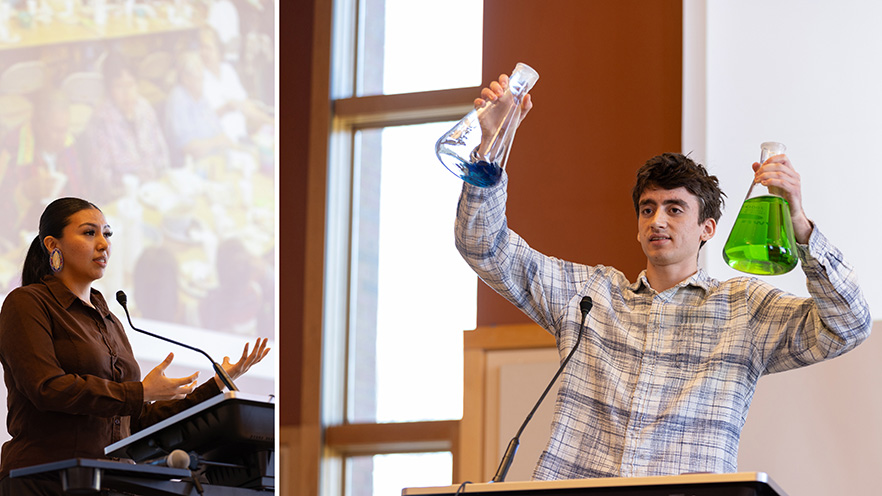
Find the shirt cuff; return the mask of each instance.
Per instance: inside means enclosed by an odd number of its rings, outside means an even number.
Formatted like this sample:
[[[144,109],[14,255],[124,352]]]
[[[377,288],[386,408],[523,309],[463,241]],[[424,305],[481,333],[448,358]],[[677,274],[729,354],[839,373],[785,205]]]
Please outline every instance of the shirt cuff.
[[[125,391],[124,400],[124,412],[120,414],[136,417],[139,415],[142,410],[144,401],[144,394],[143,383],[139,381],[131,381],[121,383]]]
[[[200,402],[219,394],[223,392],[212,375],[212,378],[196,388],[188,397]]]
[[[831,267],[843,263],[842,256],[836,247],[832,245],[815,222],[812,222],[813,226],[812,232],[806,245],[797,244],[797,252],[804,268],[810,268],[814,270],[823,270],[822,267]]]
[[[464,186],[463,191],[468,201],[471,202],[483,203],[488,199],[499,197],[498,191],[500,190],[507,191],[508,176],[506,170],[502,169],[499,181],[495,184],[485,187],[476,186],[465,181],[463,181]]]

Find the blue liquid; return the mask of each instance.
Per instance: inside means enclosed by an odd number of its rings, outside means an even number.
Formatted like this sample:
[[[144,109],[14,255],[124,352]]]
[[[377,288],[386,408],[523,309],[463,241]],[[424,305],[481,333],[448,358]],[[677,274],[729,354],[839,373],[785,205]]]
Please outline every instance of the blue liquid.
[[[464,163],[461,165],[462,179],[468,183],[480,187],[487,187],[492,186],[498,183],[501,177],[502,169],[498,164],[484,161],[479,161],[474,163]]]

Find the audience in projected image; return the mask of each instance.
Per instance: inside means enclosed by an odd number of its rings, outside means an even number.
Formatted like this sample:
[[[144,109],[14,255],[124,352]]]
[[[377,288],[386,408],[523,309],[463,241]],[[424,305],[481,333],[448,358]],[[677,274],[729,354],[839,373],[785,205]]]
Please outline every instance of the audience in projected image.
[[[260,283],[261,272],[255,261],[255,255],[248,250],[242,241],[236,238],[231,238],[224,241],[218,246],[217,263],[218,286],[207,294],[201,303],[200,310],[201,326],[210,329],[247,335],[255,335],[262,306],[265,298]]]
[[[185,310],[180,300],[179,276],[180,272],[179,264],[170,248],[159,246],[144,248],[135,265],[133,274],[134,294],[138,312],[141,317],[158,320],[185,324],[190,323],[185,320]]]
[[[41,211],[54,198],[61,195],[76,195],[82,193],[85,178],[73,137],[70,132],[69,101],[59,90],[47,89],[35,95],[32,118],[17,130],[6,135],[0,147],[0,213],[0,237],[2,244],[0,252],[22,245],[21,229],[31,227],[21,225],[23,219],[29,220]]]
[[[144,182],[157,179],[170,165],[168,148],[163,131],[154,109],[148,101],[140,95],[134,72],[123,57],[113,54],[103,62],[103,74],[108,96],[93,114],[82,138],[83,157],[88,163],[91,170],[101,172],[93,175],[89,197],[101,201],[111,200],[115,192],[123,193],[122,177],[126,175],[134,175]]]
[[[250,99],[235,69],[230,63],[223,60],[220,40],[218,34],[211,28],[205,27],[199,33],[200,55],[205,68],[203,87],[204,95],[219,117],[223,130],[233,142],[244,142],[252,132],[249,131],[260,126],[273,125],[274,119],[270,114],[260,109],[256,103]]]
[[[142,317],[242,334],[273,336],[274,307],[262,297],[274,291],[273,251],[249,253],[240,242],[225,242],[218,250],[218,283],[208,298],[191,295],[182,290],[192,270],[189,264],[182,264],[180,250],[169,249],[167,220],[189,209],[200,226],[214,226],[199,209],[203,201],[259,209],[266,208],[267,185],[275,166],[275,121],[273,108],[274,84],[261,90],[262,77],[272,77],[272,70],[255,75],[255,60],[275,58],[264,18],[273,20],[272,3],[259,0],[209,0],[206,5],[213,14],[200,27],[153,47],[110,43],[97,50],[85,50],[76,60],[52,62],[41,91],[26,96],[33,106],[31,119],[19,128],[5,127],[0,142],[0,222],[0,285],[20,278],[6,263],[33,237],[31,221],[51,200],[63,196],[81,197],[107,205],[107,211],[125,221],[119,235],[148,241],[146,250],[122,255],[131,262],[126,270],[113,275],[115,283],[131,282],[138,297],[136,308]],[[97,70],[102,78],[93,77],[89,101],[65,83],[70,75]],[[145,62],[153,49],[175,54],[175,67],[151,72]],[[146,83],[162,72],[162,86],[156,94],[148,92]],[[211,299],[222,296],[235,298],[236,304],[212,308]],[[211,233],[218,237],[229,236],[231,231]],[[208,262],[205,271],[212,274],[214,268]]]
[[[232,147],[233,143],[223,131],[220,121],[205,95],[203,87],[205,74],[204,66],[197,51],[188,51],[180,55],[177,66],[177,83],[168,94],[165,108],[166,130],[173,157],[180,159],[188,155],[196,159],[209,155],[226,151]]]
[[[239,2],[240,23],[242,35],[241,52],[239,68],[243,77],[243,82],[252,97],[271,105],[275,100],[275,42],[274,38],[275,28],[275,0],[247,0]]]
[[[217,33],[219,40],[223,46],[240,45],[242,36],[241,31],[239,11],[233,1],[229,0],[209,0],[205,22],[209,26]]]

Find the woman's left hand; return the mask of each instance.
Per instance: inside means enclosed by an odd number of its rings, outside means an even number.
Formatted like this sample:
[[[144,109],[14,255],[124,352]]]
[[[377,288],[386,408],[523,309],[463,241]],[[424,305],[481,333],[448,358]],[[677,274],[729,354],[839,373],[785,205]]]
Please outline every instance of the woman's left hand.
[[[271,349],[266,347],[268,339],[266,337],[262,340],[258,338],[253,349],[249,354],[249,343],[245,344],[241,357],[236,363],[231,363],[230,358],[226,355],[221,365],[233,381],[245,373],[254,365],[260,362],[268,353]],[[220,378],[216,374],[214,379],[222,390],[224,385]]]

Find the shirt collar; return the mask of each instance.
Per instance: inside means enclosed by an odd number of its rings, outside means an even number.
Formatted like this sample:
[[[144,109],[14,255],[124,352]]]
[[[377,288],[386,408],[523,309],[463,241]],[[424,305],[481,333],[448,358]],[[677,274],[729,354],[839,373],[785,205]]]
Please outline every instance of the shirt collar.
[[[671,289],[677,289],[688,286],[693,286],[708,291],[710,288],[710,283],[711,279],[704,269],[700,268],[693,275],[679,283]],[[644,269],[639,275],[636,281],[627,287],[633,292],[638,293],[645,290],[650,290],[651,288],[646,275],[646,270]]]
[[[80,299],[66,287],[60,279],[51,274],[43,277],[42,281],[56,300],[60,303],[63,308],[68,308]],[[95,289],[91,287],[91,302],[102,316],[109,317],[111,313],[101,293]]]

